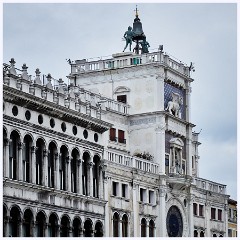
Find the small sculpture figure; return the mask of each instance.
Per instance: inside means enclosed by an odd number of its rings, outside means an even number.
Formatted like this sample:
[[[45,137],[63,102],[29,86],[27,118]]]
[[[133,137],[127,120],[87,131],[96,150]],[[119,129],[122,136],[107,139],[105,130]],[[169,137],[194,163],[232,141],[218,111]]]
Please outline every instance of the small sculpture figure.
[[[181,117],[180,110],[180,105],[184,104],[183,103],[183,98],[177,93],[172,92],[172,101],[169,101],[166,109],[164,110],[168,110],[170,114],[171,114],[177,117]]]
[[[146,36],[141,43],[140,41],[140,43],[142,47],[142,53],[148,53],[149,52],[148,49],[150,46],[148,42],[146,40]]]
[[[124,52],[128,45],[128,44],[131,46],[129,47],[131,52],[132,39],[134,35],[133,30],[132,32],[132,27],[129,26],[127,31],[125,32],[124,37],[126,41],[126,45],[123,51]]]

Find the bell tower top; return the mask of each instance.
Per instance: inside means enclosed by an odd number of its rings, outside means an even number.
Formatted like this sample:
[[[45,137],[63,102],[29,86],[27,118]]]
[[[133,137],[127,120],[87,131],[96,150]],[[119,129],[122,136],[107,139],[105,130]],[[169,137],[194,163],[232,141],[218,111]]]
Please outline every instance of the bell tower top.
[[[133,28],[129,27],[128,29],[129,30],[125,32],[124,37],[126,41],[126,45],[123,51],[124,52],[128,45],[131,52],[131,47],[133,41],[134,43],[135,41],[136,45],[133,50],[136,54],[141,54],[150,52],[148,50],[148,49],[150,46],[146,39],[146,37],[144,33],[142,28],[142,24],[139,18],[138,13],[137,5],[136,4],[135,14],[135,18],[133,24]]]

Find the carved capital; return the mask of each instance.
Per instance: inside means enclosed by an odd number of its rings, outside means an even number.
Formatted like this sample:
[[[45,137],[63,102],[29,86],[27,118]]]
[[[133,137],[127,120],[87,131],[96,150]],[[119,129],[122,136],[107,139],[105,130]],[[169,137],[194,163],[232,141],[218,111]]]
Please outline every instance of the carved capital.
[[[87,165],[90,169],[91,168],[93,167],[93,162],[88,162]]]
[[[19,150],[23,148],[25,144],[23,142],[19,142],[18,144],[18,148]]]
[[[38,147],[34,146],[31,147],[31,152],[34,153],[37,151]]]
[[[66,158],[67,159],[65,159],[67,164],[71,163],[71,159],[68,155]]]
[[[54,158],[56,161],[59,157],[59,154],[57,153],[54,154]]]
[[[10,144],[10,139],[6,138],[4,138],[4,145],[7,146]]]
[[[43,156],[46,157],[48,156],[49,151],[46,149],[44,149],[43,152]]]
[[[77,161],[77,165],[80,166],[82,162],[80,158],[75,161]]]

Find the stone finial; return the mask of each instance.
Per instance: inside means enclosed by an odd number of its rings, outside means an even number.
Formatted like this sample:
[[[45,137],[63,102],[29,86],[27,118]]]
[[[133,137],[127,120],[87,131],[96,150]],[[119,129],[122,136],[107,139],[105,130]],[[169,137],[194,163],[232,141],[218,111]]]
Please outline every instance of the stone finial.
[[[36,76],[34,80],[34,83],[41,85],[42,83],[40,77],[40,73],[41,73],[39,69],[37,68],[35,72],[36,74]]]
[[[53,89],[53,87],[51,81],[52,78],[50,73],[49,73],[46,78],[47,78],[48,83],[46,85],[47,88],[52,89]]]
[[[16,63],[14,59],[15,58],[11,58],[11,60],[9,61],[11,65],[9,69],[9,73],[14,75],[18,75],[17,74],[15,67],[15,63]]]
[[[63,86],[64,80],[63,82],[62,78],[60,78],[59,77],[58,84],[59,82],[58,93],[65,94],[65,92]]]
[[[21,75],[22,79],[29,80],[29,77],[27,71],[28,68],[25,63],[24,63],[22,67],[22,74]]]

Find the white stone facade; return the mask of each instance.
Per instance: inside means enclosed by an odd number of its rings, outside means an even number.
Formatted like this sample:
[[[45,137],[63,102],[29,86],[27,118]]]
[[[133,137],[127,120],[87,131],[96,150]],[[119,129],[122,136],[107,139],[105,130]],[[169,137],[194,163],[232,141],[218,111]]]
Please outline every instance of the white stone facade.
[[[40,71],[36,69],[36,77],[31,81],[25,64],[21,70],[16,69],[14,59],[10,60],[10,65],[4,63],[3,94],[4,105],[3,114],[3,168],[4,236],[34,236],[50,237],[57,236],[70,237],[74,236],[97,237],[160,237],[227,236],[228,214],[227,204],[229,197],[226,192],[226,186],[200,178],[199,168],[198,133],[191,131],[194,126],[190,119],[191,78],[188,67],[175,61],[160,51],[139,55],[132,53],[115,53],[111,59],[88,62],[84,60],[77,60],[71,64],[69,87],[60,79],[57,86],[53,86],[51,74],[47,76],[47,85],[42,84]]]

